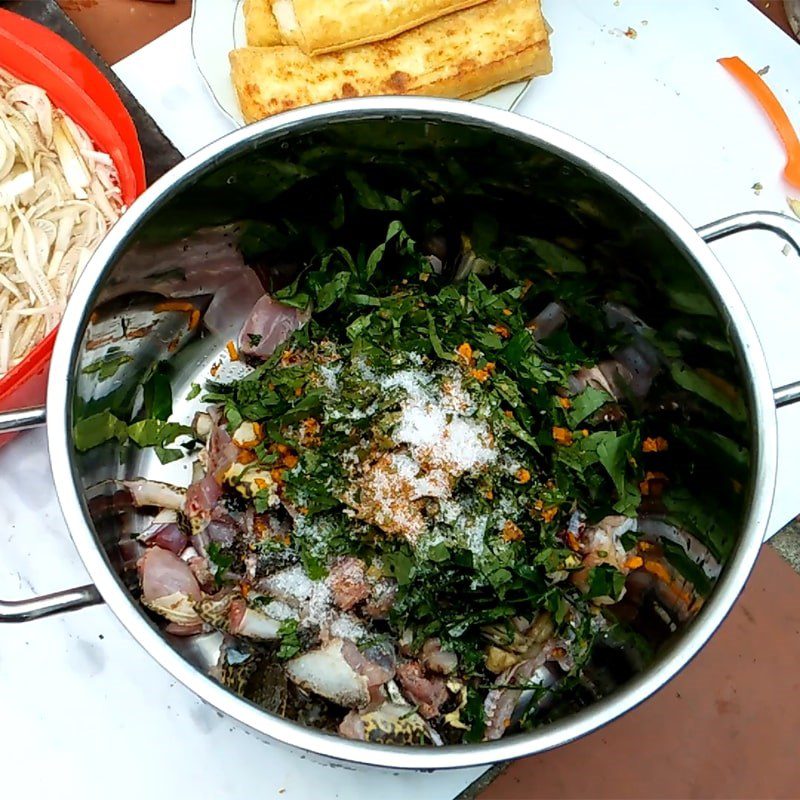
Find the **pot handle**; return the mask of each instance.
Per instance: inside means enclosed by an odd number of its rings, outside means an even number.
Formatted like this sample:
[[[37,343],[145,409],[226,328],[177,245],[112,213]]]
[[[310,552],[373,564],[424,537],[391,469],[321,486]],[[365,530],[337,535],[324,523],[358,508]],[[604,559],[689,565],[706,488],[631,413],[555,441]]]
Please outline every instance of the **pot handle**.
[[[698,234],[709,243],[746,230],[766,230],[778,235],[791,245],[800,256],[800,220],[781,213],[768,211],[749,211],[730,216],[697,228]],[[779,408],[800,402],[800,380],[774,389],[775,404]]]
[[[102,597],[94,585],[87,585],[27,599],[14,601],[0,601],[0,623],[24,622],[82,608],[103,602]],[[0,433],[22,431],[43,425],[46,420],[46,411],[44,406],[0,413]]]
[[[26,430],[44,425],[46,421],[46,410],[44,406],[11,411],[0,412],[0,434]]]
[[[76,610],[103,602],[101,595],[94,585],[89,584],[83,586],[23,600],[11,601],[0,601],[0,623],[25,622],[44,617]]]

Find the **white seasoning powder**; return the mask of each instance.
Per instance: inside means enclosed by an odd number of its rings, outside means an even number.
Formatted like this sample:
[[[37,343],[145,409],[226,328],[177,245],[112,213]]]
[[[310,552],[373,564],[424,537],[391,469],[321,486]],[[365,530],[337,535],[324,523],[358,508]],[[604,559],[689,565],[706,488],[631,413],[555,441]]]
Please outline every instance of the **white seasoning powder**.
[[[322,365],[318,367],[318,372],[324,384],[329,391],[336,392],[338,388],[338,375],[341,370],[341,365],[337,363],[330,365]]]
[[[333,600],[331,592],[325,581],[315,581],[313,587],[306,611],[308,620],[321,626],[325,625],[329,620],[331,613]]]
[[[366,628],[352,615],[348,614],[341,614],[334,618],[329,625],[329,631],[332,636],[344,639],[349,639],[353,641],[358,641],[366,636],[367,632]]]
[[[273,600],[265,605],[262,610],[265,614],[273,619],[280,621],[291,619],[298,619],[297,611],[284,602],[277,600]]]
[[[486,422],[466,415],[474,409],[457,373],[447,379],[443,391],[431,391],[420,376],[425,374],[408,370],[394,374],[386,386],[399,385],[406,389],[408,397],[402,405],[400,419],[392,437],[396,443],[409,445],[417,461],[442,465],[455,476],[474,469],[484,467],[496,460],[497,456],[492,433]]]
[[[413,500],[425,497],[444,498],[449,497],[451,491],[450,478],[447,473],[440,469],[422,470],[419,463],[407,454],[402,452],[393,452],[388,457],[391,467],[401,481],[407,482],[410,490],[408,496]],[[386,487],[391,490],[392,486]]]
[[[471,518],[463,517],[457,529],[459,542],[467,549],[475,555],[478,556],[482,555],[486,549],[485,538],[488,521],[487,515],[478,515]]]
[[[413,543],[430,527],[419,501],[429,497],[447,503],[459,477],[468,472],[483,469],[498,459],[493,434],[487,422],[474,416],[475,407],[458,370],[436,375],[417,368],[399,370],[375,379],[382,391],[400,388],[405,393],[391,437],[397,449],[372,458],[362,466],[351,465],[362,473],[356,476],[350,502],[359,517],[391,534],[400,534]],[[472,537],[482,545],[482,535],[487,523],[484,519],[483,530]],[[460,516],[459,511],[450,510],[449,515],[455,519]]]
[[[300,565],[296,565],[269,576],[264,582],[264,586],[269,594],[291,605],[297,605],[307,602],[311,596],[314,589],[314,582],[309,579]]]
[[[358,497],[356,502],[354,493],[351,501],[360,518],[378,526],[388,533],[400,534],[413,542],[425,529],[425,520],[415,501],[418,497],[419,488],[416,484],[416,477],[420,466],[412,459],[401,453],[386,453],[372,463],[354,484]]]
[[[289,610],[298,609],[300,619],[304,622],[311,622],[320,626],[327,625],[331,620],[334,613],[333,604],[333,594],[325,581],[312,581],[303,570],[302,566],[296,565],[269,576],[264,582],[264,589],[277,599],[279,614],[282,606],[286,606]],[[275,619],[282,619],[276,615]],[[295,618],[298,614],[292,613]]]
[[[417,369],[405,369],[381,377],[378,382],[381,388],[385,391],[399,387],[403,389],[410,397],[427,395],[426,386],[432,382],[433,377],[429,374]]]

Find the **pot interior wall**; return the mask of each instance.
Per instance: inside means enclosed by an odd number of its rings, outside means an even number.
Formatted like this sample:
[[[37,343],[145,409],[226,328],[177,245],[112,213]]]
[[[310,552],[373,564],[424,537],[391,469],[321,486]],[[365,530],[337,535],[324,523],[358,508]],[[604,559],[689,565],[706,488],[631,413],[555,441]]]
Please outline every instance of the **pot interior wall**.
[[[626,198],[597,175],[536,143],[475,124],[419,119],[342,119],[315,130],[294,130],[265,137],[186,182],[164,202],[151,208],[108,271],[88,319],[73,375],[73,425],[105,411],[129,421],[171,385],[174,418],[189,421],[200,399],[186,399],[194,383],[202,384],[214,364],[225,361],[225,343],[235,336],[250,306],[236,299],[243,294],[242,266],[247,261],[268,290],[287,284],[317,243],[299,240],[284,212],[288,207],[318,223],[321,241],[334,242],[340,214],[337,198],[341,185],[362,186],[364,204],[386,205],[385,191],[414,239],[425,237],[426,208],[452,220],[455,231],[468,219],[473,248],[498,253],[524,236],[562,243],[581,257],[599,300],[620,298],[652,328],[685,328],[695,367],[712,367],[716,375],[746,398],[736,345],[730,340],[726,316],[678,244],[631,199]],[[98,541],[136,603],[135,547],[126,541],[146,525],[147,516],[133,509],[119,481],[144,475],[184,486],[191,481],[191,456],[163,466],[151,451],[143,451],[129,443],[108,442],[93,449],[74,452],[77,474]],[[726,551],[735,546],[750,478],[745,462],[734,476],[718,465],[710,444],[702,468],[706,476],[718,473],[714,499],[706,510]],[[689,394],[677,388],[657,399],[674,421],[728,436],[744,446],[751,440],[748,419],[709,418]],[[187,639],[163,636],[203,671],[215,662],[220,637],[215,634]],[[680,473],[680,459],[694,444],[676,444],[671,468]],[[196,326],[187,302],[204,313]],[[224,363],[218,377],[236,369]],[[144,398],[143,384],[147,383],[152,396]],[[371,197],[369,186],[382,191]]]

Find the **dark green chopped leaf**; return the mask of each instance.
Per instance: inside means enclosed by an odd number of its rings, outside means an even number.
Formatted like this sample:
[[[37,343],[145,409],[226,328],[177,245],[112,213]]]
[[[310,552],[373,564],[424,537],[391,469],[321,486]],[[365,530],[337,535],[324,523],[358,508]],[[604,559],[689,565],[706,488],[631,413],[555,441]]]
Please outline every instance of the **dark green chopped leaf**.
[[[388,228],[385,241],[377,246],[370,254],[366,262],[364,275],[366,280],[370,280],[374,274],[383,257],[389,243],[399,234],[404,233],[404,229],[401,221],[393,221]]]
[[[348,268],[349,274],[354,274],[357,272],[356,263],[348,250],[343,247],[335,247],[322,258],[321,265],[322,272],[324,273],[330,264],[335,262],[337,259],[343,263]],[[317,273],[312,274],[316,277]]]
[[[380,307],[382,303],[381,299],[371,295],[362,293],[350,293],[347,298],[348,303],[358,306],[363,306]]]
[[[545,572],[549,574],[555,573],[565,569],[565,560],[571,556],[571,551],[564,548],[547,547],[539,551],[534,558],[533,563],[544,568]]]
[[[224,579],[224,575],[233,563],[234,557],[232,554],[224,551],[217,542],[211,541],[207,547],[208,558],[211,563],[211,571],[213,572],[216,586],[221,587]]]
[[[274,293],[274,297],[283,304],[292,307],[303,309],[307,308],[311,302],[311,298],[308,292],[304,291],[300,291],[300,286],[306,277],[306,273],[300,273],[296,279],[290,284]]]
[[[298,633],[298,628],[299,622],[295,619],[287,619],[282,621],[278,629],[278,635],[280,640],[280,644],[277,653],[279,659],[286,660],[295,656],[301,649],[301,644]]]
[[[428,334],[432,349],[437,356],[442,359],[448,361],[454,361],[458,358],[455,353],[446,351],[443,345],[436,328],[436,324],[431,313],[427,311],[428,321]]]
[[[483,697],[482,693],[473,687],[469,687],[467,693],[467,702],[462,712],[462,718],[465,724],[469,725],[469,729],[464,737],[464,742],[475,744],[483,741],[486,726]]]
[[[638,541],[638,537],[633,533],[627,532],[620,535],[620,542],[625,550],[626,552],[632,550],[636,545]]]
[[[708,497],[696,497],[685,489],[672,489],[664,494],[664,503],[667,509],[667,521],[697,536],[705,545],[709,547],[716,558],[723,560],[728,556],[739,534],[739,525],[737,511],[728,504],[720,503],[709,504]]]
[[[187,394],[185,400],[192,400],[196,398],[200,394],[201,390],[201,386],[196,383],[192,383],[190,391]]]
[[[528,329],[522,329],[512,336],[506,344],[501,356],[503,363],[517,372],[524,374],[536,375],[542,359],[535,353],[535,339]]]
[[[557,625],[561,625],[565,619],[570,609],[570,605],[566,600],[563,594],[558,588],[555,587],[546,593],[542,599],[545,606],[551,613]]]
[[[746,448],[738,444],[728,437],[714,431],[697,428],[691,428],[675,425],[671,431],[671,437],[682,442],[692,449],[701,457],[715,462],[724,468],[726,472],[741,478],[746,477],[749,466],[749,454]]]
[[[665,289],[669,298],[671,305],[676,309],[685,313],[711,317],[716,315],[716,310],[707,293],[703,290],[689,289],[684,289],[668,285]]]
[[[625,577],[620,571],[608,564],[603,564],[590,568],[588,583],[588,591],[587,595],[589,598],[608,597],[615,600],[620,598],[625,584]]]
[[[624,495],[627,479],[626,473],[629,469],[629,460],[638,449],[639,436],[637,432],[620,435],[613,432],[604,432],[600,434],[595,434],[599,439],[597,447],[597,453],[598,459],[610,476],[619,495]]]
[[[184,457],[185,453],[176,448],[167,448],[160,445],[155,445],[154,451],[162,464],[167,464]]]
[[[342,503],[332,492],[325,479],[306,473],[306,472],[288,474],[286,478],[286,491],[289,498],[296,504],[305,508],[309,516],[337,507]]]
[[[635,517],[638,509],[641,503],[641,493],[637,485],[631,482],[627,482],[622,492],[612,507],[618,513],[630,517]]]
[[[584,473],[587,468],[599,462],[598,447],[608,439],[616,436],[615,432],[601,431],[590,434],[588,437],[576,437],[571,446],[557,448],[555,452],[555,458],[560,462],[565,464],[580,474]]]
[[[586,267],[582,260],[572,253],[559,245],[539,239],[523,236],[522,241],[541,259],[544,269],[557,273],[586,273]]]
[[[321,580],[325,578],[327,574],[327,570],[325,564],[318,558],[308,551],[301,552],[301,562],[306,573],[311,580]]]
[[[243,423],[243,417],[240,411],[232,401],[228,400],[225,405],[225,414],[227,421],[229,430],[233,432]]]
[[[360,173],[353,171],[345,173],[355,192],[355,197],[357,201],[363,208],[378,211],[399,211],[402,207],[402,203],[398,200],[371,187]]]
[[[728,391],[722,387],[709,376],[704,375],[680,362],[675,362],[670,365],[671,375],[677,384],[683,388],[701,397],[721,409],[737,421],[745,421],[747,417],[745,405],[739,393],[734,390]]]
[[[494,351],[499,350],[503,345],[503,340],[498,334],[488,331],[474,331],[472,335],[473,340],[485,354],[490,354]]]
[[[383,554],[383,560],[390,575],[394,577],[400,586],[405,586],[410,582],[414,569],[414,560],[410,552],[406,550],[397,550],[395,551],[387,552]]]
[[[712,588],[712,584],[702,567],[695,562],[679,544],[666,539],[661,538],[660,543],[667,560],[679,573],[683,577],[690,582],[700,595],[707,596]]]
[[[503,586],[513,579],[513,574],[507,569],[501,567],[485,573],[492,586],[498,591],[498,595],[502,598],[503,594],[501,590]]]
[[[536,451],[540,453],[541,449],[535,437],[526,431],[519,423],[514,416],[508,416],[502,413],[495,416],[494,420],[500,427],[504,428],[515,437]]]
[[[346,329],[346,336],[352,341],[354,341],[362,336],[364,332],[368,329],[372,321],[372,314],[368,314],[357,317]]]
[[[103,358],[93,362],[87,366],[81,371],[85,374],[96,374],[99,382],[114,376],[119,369],[125,364],[133,361],[132,356],[123,353],[111,354],[110,353]]]
[[[570,398],[571,402],[571,406],[566,411],[566,416],[569,426],[573,428],[576,427],[588,417],[600,408],[607,403],[613,401],[612,397],[602,390],[590,386],[580,393]]]
[[[138,446],[143,447],[154,446],[161,443],[161,435],[164,424],[163,420],[149,419],[132,424],[128,428],[128,433],[130,437]]]
[[[427,550],[427,557],[432,561],[438,563],[444,562],[448,560],[450,556],[450,551],[445,542],[439,542],[434,546]]]
[[[304,292],[299,292],[295,294],[289,294],[284,297],[280,297],[280,292],[276,293],[276,298],[279,299],[282,304],[299,309],[307,309],[311,303],[311,298],[309,294]]]
[[[108,411],[103,411],[76,422],[73,429],[73,441],[78,451],[86,451],[115,438],[120,444],[128,438],[128,426],[122,421]]]
[[[253,495],[253,500],[255,511],[260,514],[265,513],[270,508],[272,500],[272,495],[269,489],[261,489]]]
[[[128,433],[131,440],[140,447],[154,447],[156,455],[162,463],[169,463],[182,457],[186,454],[178,449],[165,447],[181,436],[193,437],[193,431],[191,427],[175,423],[164,422],[150,419],[131,424],[128,428]]]
[[[492,386],[494,389],[512,408],[518,412],[525,407],[519,386],[516,382],[506,375],[500,374],[496,374],[493,379]]]
[[[159,365],[143,386],[143,409],[142,418],[147,419],[167,420],[172,412],[172,394],[170,378],[167,371],[170,368],[166,365]]]
[[[322,312],[326,310],[344,295],[347,289],[352,273],[348,272],[340,272],[335,275],[333,279],[321,287],[317,295],[315,306],[315,311]]]

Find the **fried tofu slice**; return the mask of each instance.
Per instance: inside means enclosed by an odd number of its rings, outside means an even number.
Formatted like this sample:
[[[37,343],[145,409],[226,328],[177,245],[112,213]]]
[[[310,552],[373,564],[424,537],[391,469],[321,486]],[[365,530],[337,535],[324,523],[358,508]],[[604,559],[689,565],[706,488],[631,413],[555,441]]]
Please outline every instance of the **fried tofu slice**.
[[[389,38],[451,13],[477,5],[486,0],[270,0],[282,43],[295,45],[309,55],[331,52]]]
[[[230,55],[233,79],[243,116],[250,122],[296,107],[347,97],[412,94],[471,99],[511,82],[549,73],[552,69],[548,26],[542,14],[539,0],[489,0],[481,5],[443,17],[388,40],[314,57],[308,56],[296,46],[236,49]]]
[[[243,11],[244,11],[246,38],[248,46],[257,47],[277,46],[283,43],[277,23],[272,11],[272,0],[245,0]]]

